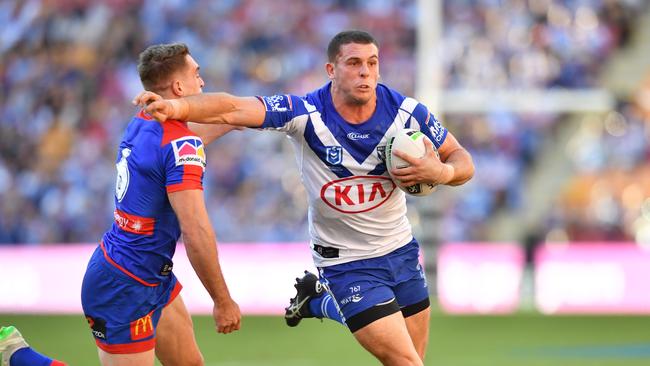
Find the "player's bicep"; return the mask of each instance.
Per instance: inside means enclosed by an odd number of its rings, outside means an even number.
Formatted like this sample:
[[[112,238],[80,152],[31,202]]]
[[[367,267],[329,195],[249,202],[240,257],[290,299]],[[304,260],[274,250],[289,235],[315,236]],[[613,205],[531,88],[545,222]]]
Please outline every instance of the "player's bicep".
[[[202,190],[193,189],[168,193],[168,199],[179,221],[181,227],[181,231],[185,234],[191,229],[200,227],[202,222],[206,220],[207,216]]]
[[[208,215],[203,196],[203,190],[186,190],[168,193],[168,198],[178,220],[185,245],[189,247],[195,247],[208,244],[214,241],[214,235]]]

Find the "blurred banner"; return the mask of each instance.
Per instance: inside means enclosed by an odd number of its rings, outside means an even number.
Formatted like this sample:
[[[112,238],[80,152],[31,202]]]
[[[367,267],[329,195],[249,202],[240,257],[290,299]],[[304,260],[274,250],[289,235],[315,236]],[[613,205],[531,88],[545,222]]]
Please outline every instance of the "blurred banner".
[[[524,268],[524,253],[521,247],[515,244],[504,244],[457,243],[442,245],[438,252],[437,278],[438,296],[441,308],[445,311],[451,313],[510,313],[516,311],[519,305],[521,281]]]
[[[535,269],[535,300],[538,310],[546,314],[565,313],[650,313],[650,252],[630,244],[563,244],[541,246],[536,252]],[[438,250],[437,269],[438,300],[444,312],[459,314],[505,314],[519,310],[525,263],[523,248],[515,244],[452,243],[444,245]],[[20,246],[0,247],[0,313],[81,313],[80,290],[85,267],[95,245],[49,245],[30,247]],[[305,269],[315,272],[308,243],[265,243],[261,244],[219,244],[220,261],[231,292],[245,314],[257,314],[280,315],[295,292],[293,285],[295,277],[301,275]],[[190,311],[196,314],[210,314],[212,309],[210,298],[195,274],[186,256],[184,247],[179,244],[174,263],[174,272],[184,287],[182,295]]]
[[[0,248],[0,313],[81,313],[80,294],[81,285],[86,265],[96,245],[45,245],[34,247],[16,246]],[[238,303],[244,314],[283,314],[289,298],[295,295],[294,278],[302,275],[305,269],[315,272],[308,243],[276,244],[219,244],[220,262],[232,296]],[[191,267],[183,246],[179,244],[174,260],[174,272],[184,288],[181,294],[191,313],[212,313],[212,301]]]
[[[549,244],[539,248],[536,253],[535,268],[536,303],[539,310],[544,313],[610,313],[643,314],[650,313],[650,250],[627,243],[617,243],[597,244],[568,245],[560,244]]]

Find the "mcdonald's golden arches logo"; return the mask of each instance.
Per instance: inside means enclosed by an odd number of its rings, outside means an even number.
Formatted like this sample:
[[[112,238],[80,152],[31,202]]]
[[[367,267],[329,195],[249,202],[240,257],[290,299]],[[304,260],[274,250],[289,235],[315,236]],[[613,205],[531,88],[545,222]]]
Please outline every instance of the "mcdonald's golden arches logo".
[[[153,335],[154,327],[153,329],[152,312],[130,323],[130,331],[132,340],[138,340],[142,339],[147,338]]]

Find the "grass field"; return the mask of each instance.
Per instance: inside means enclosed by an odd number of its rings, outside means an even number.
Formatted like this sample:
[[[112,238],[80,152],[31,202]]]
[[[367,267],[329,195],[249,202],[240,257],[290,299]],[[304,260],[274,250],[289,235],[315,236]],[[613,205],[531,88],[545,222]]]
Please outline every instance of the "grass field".
[[[563,316],[547,317],[535,314],[525,314],[509,316],[448,316],[437,313],[433,317],[426,365],[453,366],[577,366],[650,365],[650,317],[629,317],[617,316],[597,317],[587,316],[575,317]],[[232,335],[219,335],[214,332],[211,317],[195,317],[195,331],[207,365],[234,366],[275,366],[378,365],[376,361],[363,351],[346,329],[332,322],[309,319],[296,328],[287,328],[280,317],[244,317],[242,330]],[[0,325],[15,324],[35,349],[76,366],[97,365],[96,350],[83,316],[45,316],[0,314]]]

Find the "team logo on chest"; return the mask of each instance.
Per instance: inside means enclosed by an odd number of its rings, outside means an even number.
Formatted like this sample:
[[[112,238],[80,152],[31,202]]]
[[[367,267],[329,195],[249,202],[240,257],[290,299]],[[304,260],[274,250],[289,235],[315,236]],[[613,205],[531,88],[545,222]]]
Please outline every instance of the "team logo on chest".
[[[342,155],[342,147],[340,146],[326,146],[326,161],[331,164],[333,165],[337,165],[341,164],[343,156]]]

